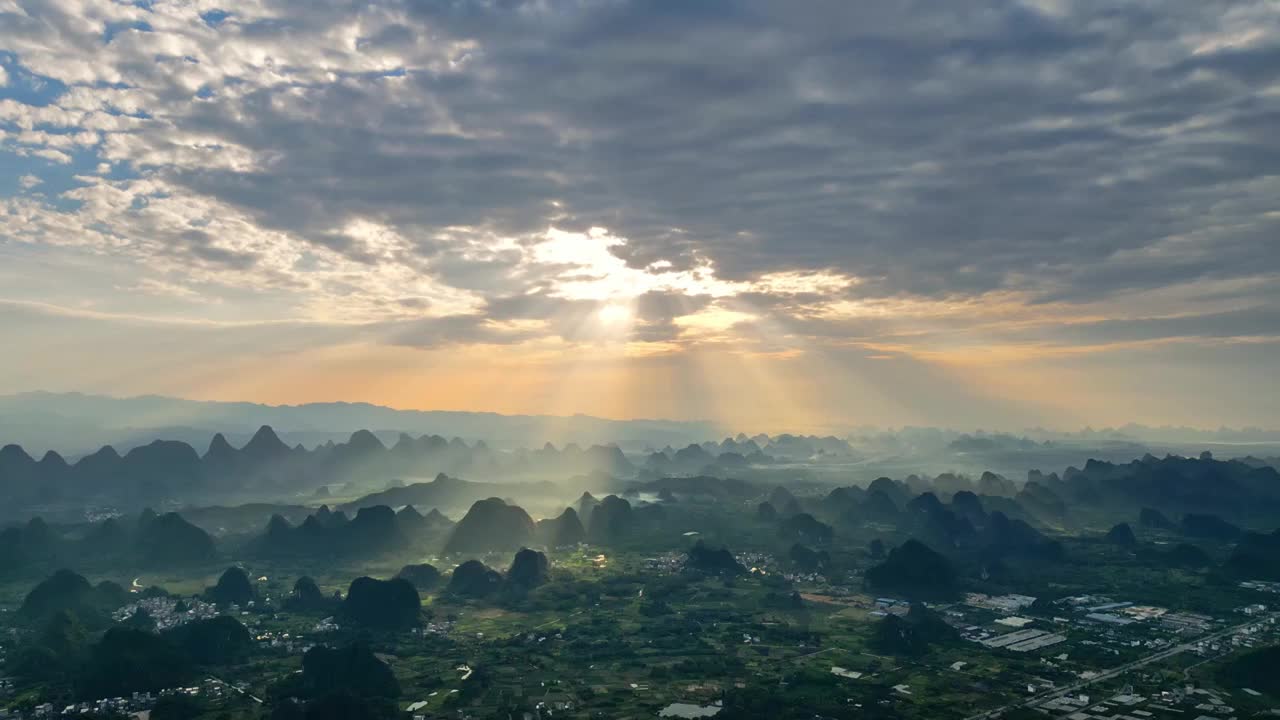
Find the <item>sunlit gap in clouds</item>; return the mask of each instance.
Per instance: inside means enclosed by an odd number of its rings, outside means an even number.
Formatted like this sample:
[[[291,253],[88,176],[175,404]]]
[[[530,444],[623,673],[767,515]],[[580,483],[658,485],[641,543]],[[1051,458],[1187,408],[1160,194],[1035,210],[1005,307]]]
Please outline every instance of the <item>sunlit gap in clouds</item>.
[[[633,410],[634,391],[649,383],[636,372],[639,359],[632,354],[640,344],[632,344],[639,319],[638,298],[649,292],[660,290],[699,291],[697,274],[667,272],[664,267],[631,268],[610,249],[627,243],[602,228],[593,228],[584,234],[551,228],[546,232],[544,240],[533,247],[533,257],[538,262],[563,268],[553,279],[551,295],[565,300],[589,303],[589,311],[555,319],[554,324],[567,326],[566,338],[570,345],[555,388],[549,393],[546,413],[554,415],[568,415],[584,405],[586,398],[594,408],[607,408],[610,416],[625,417]],[[675,298],[689,309],[685,297],[681,294]]]
[[[709,261],[678,271],[661,259],[644,268],[631,267],[613,251],[628,241],[598,227],[581,234],[550,228],[532,253],[540,263],[565,268],[553,280],[551,294],[562,299],[591,302],[593,310],[576,317],[568,337],[575,346],[549,411],[581,407],[584,398],[618,416],[635,415],[637,405],[653,407],[653,397],[636,397],[634,391],[665,394],[668,414],[688,415],[691,411],[726,428],[755,427],[760,430],[807,429],[815,431],[831,429],[831,404],[827,384],[842,380],[850,369],[827,365],[816,374],[814,348],[804,334],[783,326],[768,309],[754,307],[746,298],[754,291],[777,295],[830,297],[858,281],[835,272],[775,272],[751,282],[720,280]],[[652,292],[671,304],[657,313],[638,307],[638,300]]]

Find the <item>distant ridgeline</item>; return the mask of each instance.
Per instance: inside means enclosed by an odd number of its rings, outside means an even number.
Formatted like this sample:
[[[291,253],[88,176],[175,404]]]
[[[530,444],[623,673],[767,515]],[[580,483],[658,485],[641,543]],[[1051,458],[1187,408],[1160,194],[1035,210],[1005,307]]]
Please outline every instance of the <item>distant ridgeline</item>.
[[[666,475],[725,474],[754,465],[767,465],[779,459],[788,461],[851,455],[851,447],[841,439],[786,435],[732,438],[651,452],[638,464],[629,460],[616,445],[594,445],[584,449],[572,443],[558,449],[549,443],[536,450],[495,451],[482,442],[472,443],[433,435],[414,438],[404,434],[389,448],[369,430],[357,431],[343,444],[327,443],[313,449],[286,445],[271,428],[263,425],[244,447],[235,448],[220,434],[215,435],[203,455],[186,442],[159,439],[121,454],[109,445],[70,464],[54,450],[36,460],[16,444],[0,447],[0,520],[29,516],[28,510],[75,504],[82,507],[99,504],[134,510],[161,502],[192,504],[290,497],[302,493],[327,493],[329,486],[356,481],[379,483],[409,477],[430,477],[438,473],[507,479],[563,478],[596,473],[616,478],[657,478]]]
[[[1280,518],[1280,476],[1275,467],[1262,464],[1252,459],[1220,461],[1205,453],[1198,458],[1168,457],[1159,459],[1149,455],[1129,463],[1116,464],[1089,460],[1083,469],[1070,468],[1061,476],[1033,471],[1028,474],[1028,481],[1018,496],[1020,502],[1038,511],[1057,514],[1094,512],[1104,509],[1133,514],[1144,508],[1158,509],[1169,515],[1214,514],[1241,524],[1274,526]]]
[[[707,475],[631,480],[577,477],[566,483],[481,483],[440,475],[430,482],[390,488],[334,507],[255,503],[234,507],[199,507],[163,514],[148,510],[92,523],[57,524],[38,518],[0,530],[0,577],[62,568],[132,570],[186,566],[205,568],[231,559],[316,561],[382,559],[411,563],[440,552],[459,560],[526,547],[564,547],[584,543],[603,548],[683,548],[701,538],[773,542],[802,571],[821,571],[848,554],[852,537],[879,563],[863,575],[871,590],[922,600],[955,597],[965,576],[999,581],[1018,569],[1061,561],[1069,552],[1065,534],[1110,547],[1161,567],[1219,571],[1239,579],[1280,579],[1280,477],[1272,467],[1207,457],[1149,457],[1120,465],[1092,462],[1060,477],[1033,472],[1023,486],[989,472],[976,479],[948,473],[933,478],[877,479],[868,486],[787,488]],[[691,556],[696,569],[726,571],[737,566],[709,546]],[[544,517],[538,521],[515,498],[528,498]],[[582,486],[605,490],[602,498],[586,492],[567,502]],[[468,509],[455,523],[439,509]],[[476,568],[476,583],[487,584],[489,575]]]
[[[136,507],[174,498],[186,503],[251,494],[264,497],[316,491],[320,487],[361,478],[391,479],[408,476],[429,477],[442,472],[513,476],[540,475],[566,476],[596,472],[619,476],[631,476],[636,470],[616,447],[594,446],[583,450],[571,444],[560,450],[549,445],[537,451],[494,452],[481,442],[470,445],[461,440],[432,436],[414,438],[404,435],[390,449],[368,430],[354,433],[346,444],[329,443],[312,450],[285,445],[271,428],[263,426],[243,448],[234,448],[219,433],[203,455],[184,442],[158,440],[121,455],[109,446],[70,464],[52,450],[37,461],[16,445],[0,448],[0,504],[12,509],[73,501],[83,504],[100,503]]]

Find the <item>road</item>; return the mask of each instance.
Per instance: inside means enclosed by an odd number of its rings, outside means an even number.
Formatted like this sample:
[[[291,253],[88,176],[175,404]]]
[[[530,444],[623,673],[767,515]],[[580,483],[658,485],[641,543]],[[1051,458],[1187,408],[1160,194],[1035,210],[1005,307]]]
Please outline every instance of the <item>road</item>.
[[[1169,658],[1192,649],[1199,643],[1207,641],[1211,642],[1230,635],[1249,627],[1263,623],[1270,619],[1280,617],[1280,613],[1273,613],[1265,617],[1251,619],[1247,622],[1207,635],[1198,637],[1189,642],[1173,646],[1118,667],[1104,671],[1093,677],[1062,688],[1056,688],[1037,695],[1023,702],[1004,706],[970,716],[965,720],[989,720],[1009,710],[1020,707],[1035,707],[1060,697],[1076,692],[1089,686],[1115,677],[1148,664]]]
[[[219,682],[225,687],[243,696],[247,697],[254,702],[258,704],[263,704],[263,700],[232,684],[215,675],[209,675],[208,677]]]

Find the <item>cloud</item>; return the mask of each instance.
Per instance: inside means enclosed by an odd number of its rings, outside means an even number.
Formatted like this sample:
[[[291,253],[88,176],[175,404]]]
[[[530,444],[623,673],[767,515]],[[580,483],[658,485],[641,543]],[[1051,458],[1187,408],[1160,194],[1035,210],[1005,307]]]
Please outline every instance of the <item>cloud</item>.
[[[0,237],[54,257],[87,252],[145,277],[117,286],[216,296],[223,311],[382,329],[373,335],[397,346],[624,341],[667,348],[739,342],[745,350],[814,352],[816,347],[893,346],[926,355],[988,342],[1070,347],[1183,338],[1280,334],[1269,278],[1280,276],[1280,219],[1272,199],[1280,195],[1280,94],[1273,71],[1280,53],[1280,8],[1266,0],[1065,1],[866,4],[821,0],[800,7],[756,0],[707,4],[558,0],[449,3],[255,0],[213,14],[201,3],[21,2],[0,6],[0,153],[16,158],[22,178],[10,194],[0,185]],[[122,302],[104,290],[93,303]]]

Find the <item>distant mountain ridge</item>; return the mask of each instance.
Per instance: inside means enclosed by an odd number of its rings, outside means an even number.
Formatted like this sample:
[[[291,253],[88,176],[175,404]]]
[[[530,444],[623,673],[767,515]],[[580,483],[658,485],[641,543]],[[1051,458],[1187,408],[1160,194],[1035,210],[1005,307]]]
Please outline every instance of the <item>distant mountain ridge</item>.
[[[635,469],[616,447],[594,446],[584,450],[573,444],[560,449],[548,445],[539,450],[495,451],[482,442],[470,443],[437,435],[414,437],[404,434],[389,448],[366,429],[353,433],[345,444],[328,443],[312,450],[286,445],[269,426],[263,426],[238,450],[220,434],[214,436],[203,456],[188,443],[159,439],[120,455],[110,445],[71,464],[51,450],[38,461],[17,444],[0,447],[0,508],[21,516],[23,509],[73,504],[85,507],[96,503],[121,508],[137,508],[161,502],[184,504],[242,498],[286,497],[327,492],[328,485],[357,481],[366,486],[378,486],[402,478],[438,476],[436,482],[390,495],[405,495],[404,504],[438,501],[433,497],[418,497],[422,490],[443,491],[451,485],[445,473],[511,479],[553,476],[559,478],[596,473],[615,476],[633,475]]]
[[[159,396],[122,398],[74,393],[30,392],[0,397],[0,439],[38,449],[58,449],[63,455],[77,455],[107,443],[128,449],[141,439],[145,442],[157,437],[186,440],[190,445],[219,432],[227,435],[263,425],[274,427],[281,435],[310,446],[339,439],[354,428],[368,428],[382,435],[407,434],[456,436],[502,448],[541,447],[544,443],[592,445],[615,443],[627,449],[684,445],[727,433],[711,422],[690,422],[654,419],[617,420],[588,416],[510,415],[488,412],[401,410],[365,403],[334,402],[276,406],[244,402],[197,401]]]

